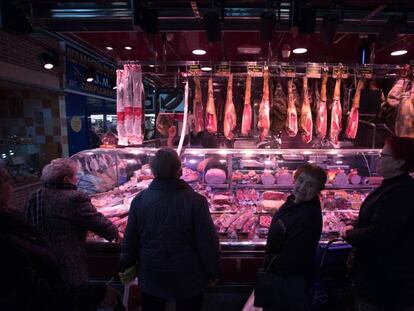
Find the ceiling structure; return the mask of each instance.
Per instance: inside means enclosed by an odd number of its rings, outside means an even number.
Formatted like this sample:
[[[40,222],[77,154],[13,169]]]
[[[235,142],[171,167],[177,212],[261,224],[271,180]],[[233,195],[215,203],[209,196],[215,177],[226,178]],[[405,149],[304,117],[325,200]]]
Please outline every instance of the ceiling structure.
[[[90,1],[62,0],[58,1],[46,0],[28,1],[27,10],[33,25],[59,33],[115,61],[135,60],[158,63],[177,61],[204,61],[208,62],[229,61],[273,61],[296,62],[319,62],[353,64],[359,62],[359,47],[363,44],[369,45],[372,51],[376,36],[384,29],[390,16],[397,14],[406,16],[405,26],[400,29],[400,35],[382,45],[376,44],[374,50],[374,63],[400,64],[409,62],[414,56],[414,0],[399,6],[394,5],[394,1],[365,0],[333,1],[325,0],[303,1],[294,0],[290,1],[247,0],[179,1],[169,0],[151,1],[122,1],[102,0]],[[293,20],[296,7],[308,1],[316,10],[316,20],[315,33],[306,35],[297,33]],[[145,34],[139,26],[134,26],[133,19],[139,25],[139,18],[131,12],[131,2],[138,8],[154,8],[158,12],[158,34]],[[339,23],[333,45],[322,42],[319,34],[324,16],[333,13],[342,14],[342,21]],[[212,11],[216,12],[223,17],[221,42],[208,42],[203,17],[207,13]],[[260,37],[261,15],[264,10],[275,12],[277,19],[273,39],[269,42],[263,42]],[[288,58],[282,58],[281,50],[287,43],[291,48],[300,47],[307,47],[308,53],[297,55],[293,54]],[[253,47],[260,48],[260,53],[252,55],[239,54],[239,47]],[[390,52],[398,48],[409,50],[407,54],[397,57],[390,56]],[[206,50],[208,54],[201,56],[192,55],[191,51],[198,48]],[[131,51],[124,50],[125,44],[134,47]],[[106,51],[105,46],[113,46],[113,51]]]

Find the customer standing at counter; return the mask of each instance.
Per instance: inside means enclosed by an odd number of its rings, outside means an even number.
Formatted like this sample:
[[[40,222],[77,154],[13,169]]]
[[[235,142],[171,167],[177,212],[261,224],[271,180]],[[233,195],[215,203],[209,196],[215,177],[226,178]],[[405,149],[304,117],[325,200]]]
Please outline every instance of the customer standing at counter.
[[[275,295],[275,301],[266,310],[307,310],[307,288],[314,272],[316,252],[322,229],[322,217],[319,197],[320,191],[324,189],[327,178],[325,171],[317,165],[304,164],[295,171],[294,178],[295,182],[293,192],[272,219],[266,246],[266,258],[264,267],[268,267],[268,272],[273,274],[273,283],[269,291],[275,293],[284,293]]]
[[[25,210],[26,216],[33,225],[43,232],[57,256],[66,282],[69,286],[78,287],[88,282],[87,257],[85,243],[88,230],[92,231],[110,241],[118,239],[118,229],[114,224],[95,209],[87,195],[77,189],[76,185],[77,181],[76,174],[78,169],[75,163],[69,159],[60,158],[54,160],[43,168],[41,179],[43,185],[31,195]]]
[[[174,150],[166,148],[158,151],[150,164],[153,173],[155,177],[148,189],[139,193],[132,202],[122,248],[121,258],[122,270],[138,264],[138,276],[142,293],[142,311],[164,311],[167,299],[176,299],[176,305],[177,311],[194,311],[201,310],[207,285],[215,283],[218,274],[219,262],[219,247],[217,234],[209,212],[207,200],[203,196],[198,194],[180,178],[181,174],[181,161],[177,154]]]
[[[383,183],[367,197],[361,207],[358,220],[356,226],[347,226],[344,231],[344,238],[355,247],[355,269],[358,301],[356,310],[360,311],[367,310],[377,311],[382,310],[391,311],[414,310],[414,207],[413,203],[414,181],[408,174],[414,171],[414,138],[392,137],[387,139],[380,155],[378,166],[378,171],[384,178]]]

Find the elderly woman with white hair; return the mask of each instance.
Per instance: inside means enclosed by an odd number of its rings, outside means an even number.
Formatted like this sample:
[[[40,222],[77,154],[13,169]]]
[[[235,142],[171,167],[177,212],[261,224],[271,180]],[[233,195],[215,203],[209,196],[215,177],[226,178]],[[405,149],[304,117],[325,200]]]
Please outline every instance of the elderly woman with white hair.
[[[44,233],[57,256],[64,277],[67,284],[73,287],[78,287],[88,282],[87,257],[85,245],[87,232],[91,231],[110,241],[118,239],[118,230],[116,226],[94,208],[88,196],[77,189],[77,181],[76,174],[79,167],[70,159],[59,158],[44,167],[41,178],[42,184],[30,197],[24,213],[31,223]]]

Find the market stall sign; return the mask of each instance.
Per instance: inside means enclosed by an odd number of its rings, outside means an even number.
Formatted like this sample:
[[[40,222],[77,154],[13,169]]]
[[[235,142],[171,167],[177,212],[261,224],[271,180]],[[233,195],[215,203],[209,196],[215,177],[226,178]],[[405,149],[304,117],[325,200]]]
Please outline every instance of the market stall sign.
[[[290,65],[282,65],[280,68],[280,76],[283,77],[287,77],[292,78],[296,77],[296,66]]]
[[[306,76],[309,78],[321,78],[321,66],[316,65],[312,64],[311,66],[310,63],[307,67],[306,72]]]
[[[193,75],[197,75],[201,74],[201,66],[198,64],[192,64],[194,65],[189,65],[188,70],[188,74]]]
[[[72,130],[77,133],[81,131],[82,127],[82,122],[80,117],[78,116],[73,116],[70,121],[71,127]]]
[[[348,77],[348,67],[338,66],[334,67],[333,68],[333,76],[331,76],[335,79],[339,78],[342,79],[347,79]]]
[[[358,70],[359,76],[366,79],[372,79],[373,73],[373,67],[360,67]]]
[[[222,63],[214,66],[214,72],[218,75],[226,76],[230,75],[231,71],[230,66],[228,63]]]
[[[248,73],[249,74],[254,77],[259,77],[263,76],[263,66],[257,65],[248,65],[247,69]]]
[[[84,53],[77,49],[70,46],[66,46],[65,69],[65,88],[71,90],[111,98],[116,98],[116,92],[113,88],[116,82],[116,70],[115,66],[111,66],[101,62],[99,59],[93,57],[88,54]],[[95,72],[94,77],[94,81],[88,83],[86,80],[88,73],[93,68]]]

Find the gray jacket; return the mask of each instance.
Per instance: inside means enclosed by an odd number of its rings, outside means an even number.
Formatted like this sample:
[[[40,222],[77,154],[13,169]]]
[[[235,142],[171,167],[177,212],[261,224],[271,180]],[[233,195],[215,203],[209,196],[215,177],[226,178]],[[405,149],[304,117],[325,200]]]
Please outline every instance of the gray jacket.
[[[114,224],[95,209],[87,195],[75,189],[42,187],[43,195],[43,213],[44,233],[57,256],[64,278],[69,285],[78,286],[88,281],[87,256],[85,244],[87,232],[91,231],[110,241],[116,239],[118,235],[118,229]],[[25,215],[33,222],[31,218],[30,204],[27,204]],[[34,200],[35,192],[29,199],[29,203]]]
[[[166,180],[155,179],[147,189],[138,194],[131,204],[128,222],[122,247],[121,262],[125,267],[138,263],[138,276],[142,291],[151,295],[164,298],[187,298],[203,293],[207,286],[208,278],[217,276],[219,267],[219,246],[217,234],[209,212],[207,200],[195,191],[180,179]]]

